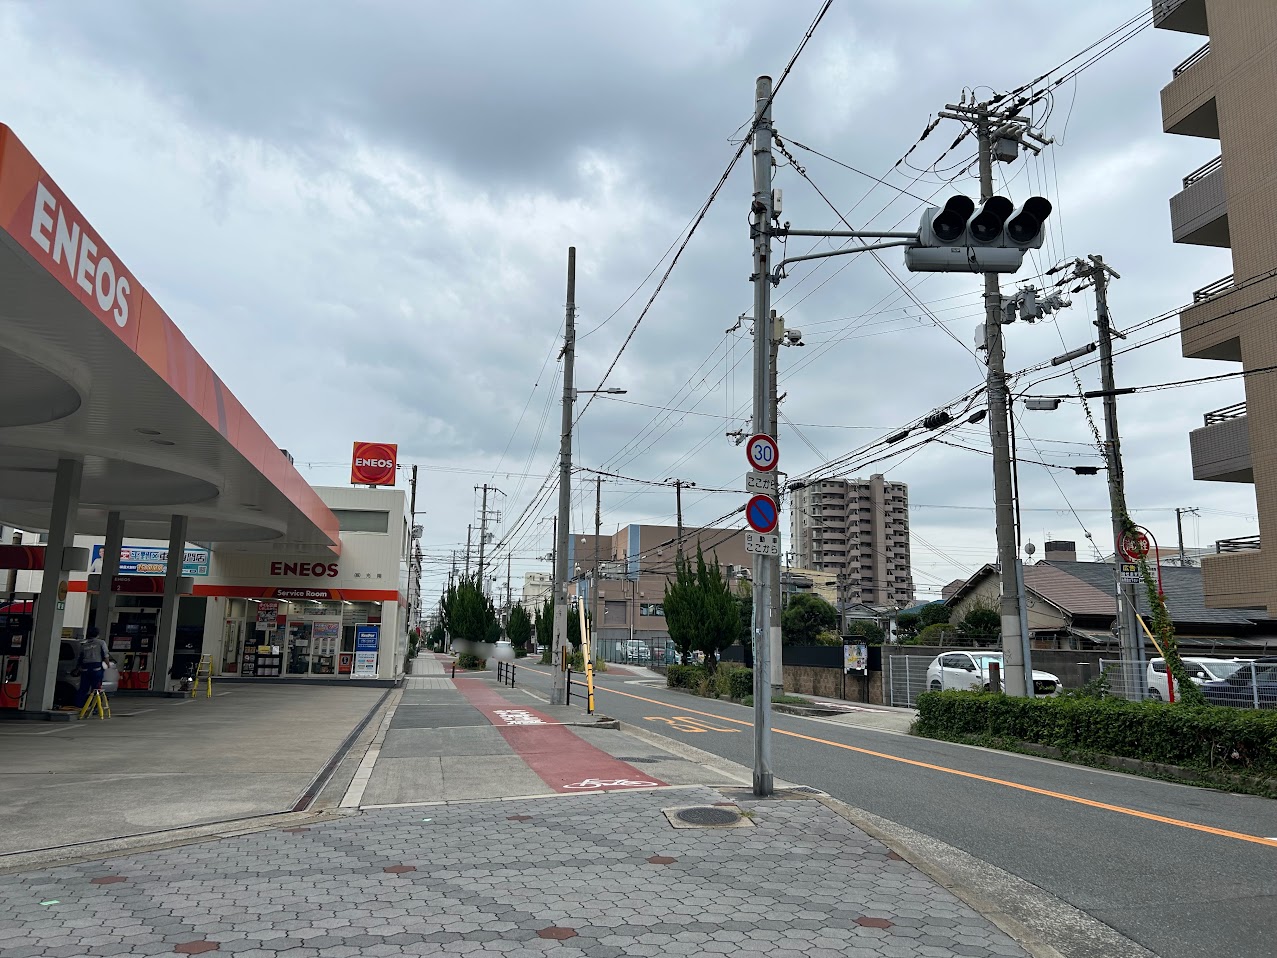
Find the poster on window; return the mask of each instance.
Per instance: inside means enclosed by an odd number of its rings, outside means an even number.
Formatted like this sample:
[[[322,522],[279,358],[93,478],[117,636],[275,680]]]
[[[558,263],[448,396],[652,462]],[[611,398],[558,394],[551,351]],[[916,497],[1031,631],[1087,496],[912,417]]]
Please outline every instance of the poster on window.
[[[353,677],[377,677],[377,662],[378,652],[354,652],[354,658]]]
[[[312,625],[311,635],[314,648],[312,654],[327,656],[336,655],[339,647],[341,627],[340,622],[331,622],[315,621]]]
[[[256,623],[259,630],[271,631],[276,628],[279,607],[279,603],[275,601],[260,601],[257,605]]]

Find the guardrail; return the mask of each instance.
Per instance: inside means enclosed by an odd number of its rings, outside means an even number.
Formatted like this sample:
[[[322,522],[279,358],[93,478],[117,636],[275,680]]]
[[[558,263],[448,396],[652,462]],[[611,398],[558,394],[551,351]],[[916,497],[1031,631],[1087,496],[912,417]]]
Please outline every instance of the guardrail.
[[[1173,69],[1173,79],[1178,77],[1207,56],[1211,50],[1211,45],[1209,41],[1207,43]]]
[[[1213,424],[1225,422],[1245,417],[1247,413],[1246,401],[1244,401],[1233,405],[1205,413],[1203,422],[1208,426]]]
[[[1187,189],[1196,183],[1204,179],[1214,173],[1222,169],[1222,156],[1218,156],[1183,178],[1183,188]]]
[[[499,660],[497,663],[497,681],[504,685],[514,689],[516,678],[516,667],[514,663],[507,663]]]
[[[1258,534],[1253,536],[1238,537],[1216,541],[1216,553],[1220,554],[1259,550],[1261,546],[1261,538]]]
[[[1204,302],[1223,294],[1234,288],[1235,284],[1234,276],[1231,274],[1194,292],[1193,297],[1194,304]]]
[[[587,714],[593,714],[593,709],[587,683],[578,682],[574,683],[572,677],[572,671],[570,668],[566,670],[566,704],[571,706],[572,690],[574,684],[585,694],[587,705]]]

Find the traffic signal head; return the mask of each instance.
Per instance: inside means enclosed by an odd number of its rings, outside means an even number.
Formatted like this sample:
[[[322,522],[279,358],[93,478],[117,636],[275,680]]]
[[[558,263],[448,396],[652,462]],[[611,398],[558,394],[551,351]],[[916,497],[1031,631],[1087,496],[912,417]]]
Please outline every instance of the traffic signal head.
[[[959,195],[948,198],[943,207],[929,207],[924,211],[919,227],[917,244],[908,246],[905,251],[906,266],[912,272],[984,272],[1013,273],[1019,270],[1026,250],[1040,248],[1043,241],[1043,225],[1052,208],[1051,202],[1041,197],[1031,197],[1018,207],[1005,197],[995,196],[977,206],[970,198]]]
[[[1044,240],[1044,225],[1053,208],[1049,200],[1035,196],[1028,199],[1010,215],[1006,222],[1005,233],[1009,243],[1021,248],[1041,248]]]
[[[937,241],[942,244],[950,244],[960,241],[967,228],[967,222],[976,207],[970,198],[963,195],[955,195],[947,200],[943,208],[933,208],[924,213],[923,224],[929,223],[931,231]]]
[[[1002,237],[1004,225],[1014,209],[1012,202],[1005,197],[995,196],[984,202],[973,214],[968,221],[968,233],[973,244],[985,246],[1000,245],[998,242]]]

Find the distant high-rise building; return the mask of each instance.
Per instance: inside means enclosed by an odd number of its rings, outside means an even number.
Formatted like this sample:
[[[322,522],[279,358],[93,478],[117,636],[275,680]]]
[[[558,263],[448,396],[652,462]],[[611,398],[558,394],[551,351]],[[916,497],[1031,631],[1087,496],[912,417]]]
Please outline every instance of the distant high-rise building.
[[[911,573],[907,484],[885,481],[881,474],[866,479],[825,479],[794,490],[789,516],[794,565],[840,576],[840,600],[878,606],[906,607],[915,600]]]
[[[1277,3],[1272,0],[1153,0],[1153,26],[1205,38],[1206,42],[1173,69],[1170,83],[1160,92],[1164,132],[1218,141],[1220,154],[1183,178],[1183,189],[1169,200],[1172,238],[1176,242],[1230,249],[1232,273],[1192,293],[1192,305],[1180,312],[1181,349],[1185,357],[1238,363],[1248,370],[1260,370],[1277,362],[1277,170],[1277,112],[1272,109],[1273,92],[1277,87]],[[1190,433],[1193,478],[1253,484],[1260,533],[1223,540],[1201,562],[1205,605],[1212,608],[1277,608],[1277,376],[1253,375],[1241,380],[1246,401],[1205,413],[1203,426]]]

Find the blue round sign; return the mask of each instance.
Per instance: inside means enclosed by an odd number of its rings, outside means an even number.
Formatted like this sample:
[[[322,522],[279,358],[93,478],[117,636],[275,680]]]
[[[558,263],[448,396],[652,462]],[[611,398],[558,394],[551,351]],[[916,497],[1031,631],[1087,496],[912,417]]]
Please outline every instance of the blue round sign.
[[[770,533],[776,528],[778,520],[778,509],[776,503],[768,496],[759,494],[751,498],[746,506],[746,518],[751,528],[760,533]]]

